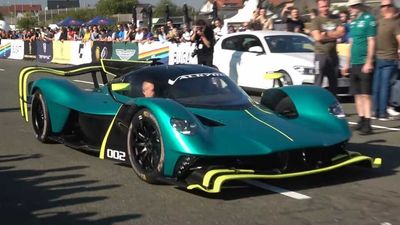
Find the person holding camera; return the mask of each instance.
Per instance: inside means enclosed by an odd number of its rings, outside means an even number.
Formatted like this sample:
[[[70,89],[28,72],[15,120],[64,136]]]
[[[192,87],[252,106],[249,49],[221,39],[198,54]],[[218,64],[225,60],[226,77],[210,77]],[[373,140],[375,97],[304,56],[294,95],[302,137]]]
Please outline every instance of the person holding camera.
[[[196,56],[197,55],[198,60],[198,64],[206,65],[208,66],[212,66],[213,58],[213,47],[215,43],[214,33],[211,27],[207,25],[205,21],[200,19],[201,20],[197,20],[193,29],[193,33],[191,37],[191,41],[195,44],[195,48],[193,52],[192,57]]]

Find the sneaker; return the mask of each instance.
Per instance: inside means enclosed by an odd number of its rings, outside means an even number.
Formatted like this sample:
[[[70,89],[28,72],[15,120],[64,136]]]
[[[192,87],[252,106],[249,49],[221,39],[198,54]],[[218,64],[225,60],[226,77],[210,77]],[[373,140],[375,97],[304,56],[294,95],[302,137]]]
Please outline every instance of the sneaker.
[[[383,121],[395,120],[393,119],[395,118],[388,116],[382,116],[384,117],[379,117],[378,120]]]
[[[391,116],[399,116],[400,114],[400,112],[398,112],[392,107],[387,107],[387,113]]]

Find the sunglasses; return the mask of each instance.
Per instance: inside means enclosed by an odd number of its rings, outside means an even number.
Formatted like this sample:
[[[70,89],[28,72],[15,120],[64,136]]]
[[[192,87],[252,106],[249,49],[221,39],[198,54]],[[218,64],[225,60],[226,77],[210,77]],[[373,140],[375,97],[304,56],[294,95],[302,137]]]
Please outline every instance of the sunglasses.
[[[390,7],[394,6],[391,4],[387,4],[385,5],[381,5],[380,8]]]

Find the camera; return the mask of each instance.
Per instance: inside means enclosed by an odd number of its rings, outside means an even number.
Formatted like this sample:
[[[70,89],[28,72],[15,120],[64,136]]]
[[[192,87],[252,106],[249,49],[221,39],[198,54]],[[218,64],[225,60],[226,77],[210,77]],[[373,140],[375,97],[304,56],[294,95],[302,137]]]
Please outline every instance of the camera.
[[[192,59],[194,57],[198,54],[199,50],[196,48],[195,48],[192,53],[191,55]]]

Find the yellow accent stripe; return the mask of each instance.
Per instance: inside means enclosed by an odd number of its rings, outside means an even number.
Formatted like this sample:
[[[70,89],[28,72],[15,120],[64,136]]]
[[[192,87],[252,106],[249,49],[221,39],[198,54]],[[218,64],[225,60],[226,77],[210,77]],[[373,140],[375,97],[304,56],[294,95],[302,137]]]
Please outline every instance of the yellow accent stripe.
[[[53,75],[64,76],[68,73],[73,73],[78,72],[84,70],[95,69],[102,68],[99,66],[92,66],[90,67],[86,67],[73,70],[69,71],[64,71],[43,67],[29,67],[25,68],[20,72],[19,77],[19,87],[20,107],[22,116],[26,118],[25,119],[28,123],[28,112],[27,95],[28,97],[27,88],[27,83],[29,76],[33,74],[34,73],[43,72],[48,73]]]
[[[208,187],[213,176],[218,175],[216,174],[227,173],[239,173],[237,172],[244,173],[254,173],[254,170],[242,170],[224,169],[213,169],[215,170],[211,170],[206,173],[203,178],[203,186]]]
[[[278,79],[282,77],[283,75],[282,73],[276,72],[274,73],[267,73],[264,75],[264,79],[270,80],[271,79]]]
[[[254,101],[253,106],[262,112],[266,113],[267,114],[272,114],[274,113],[261,109]]]
[[[271,128],[279,133],[285,137],[289,140],[293,142],[294,140],[286,134],[281,131],[273,126],[269,124],[264,121],[263,121],[252,114],[247,110],[244,110],[246,113],[256,120],[265,125]]]
[[[100,159],[104,159],[106,143],[107,143],[109,135],[113,126],[115,120],[122,106],[123,105],[121,105],[114,117],[110,124],[104,137],[102,143],[99,156]]]
[[[230,180],[253,179],[283,179],[288,178],[308,175],[320,173],[330,171],[342,167],[356,163],[364,161],[369,161],[374,168],[381,162],[380,158],[373,159],[369,157],[365,156],[358,156],[338,164],[328,167],[307,171],[299,172],[284,174],[276,174],[272,175],[262,174],[235,174],[221,175],[215,179],[213,187],[210,189],[204,187],[198,184],[194,184],[187,186],[187,190],[199,189],[205,192],[210,193],[219,193],[221,189],[223,183]],[[373,163],[377,162],[377,165],[373,164]]]

